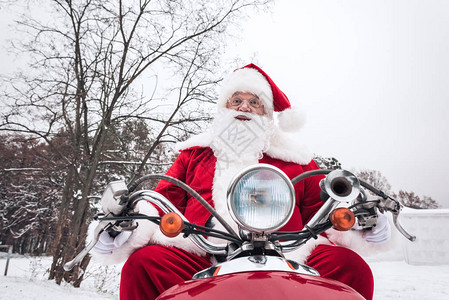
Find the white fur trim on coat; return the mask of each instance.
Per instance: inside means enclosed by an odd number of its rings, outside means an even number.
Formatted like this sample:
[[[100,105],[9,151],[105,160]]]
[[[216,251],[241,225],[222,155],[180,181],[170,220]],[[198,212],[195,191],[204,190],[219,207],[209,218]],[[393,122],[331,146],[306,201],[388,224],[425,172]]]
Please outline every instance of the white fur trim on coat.
[[[277,117],[278,119],[279,128],[284,131],[287,132],[295,132],[302,128],[304,125],[306,121],[306,113],[302,110],[301,110],[296,107],[294,108],[292,107],[279,112]]]
[[[317,239],[313,239],[313,238],[309,240],[303,245],[297,249],[293,251],[285,253],[284,256],[288,259],[290,259],[297,262],[301,264],[305,264],[312,251],[319,245],[331,245],[330,241],[326,238],[320,235],[318,235]]]
[[[172,238],[166,236],[159,230],[154,233],[154,234],[149,244],[154,244],[167,246],[176,247],[182,249],[199,256],[205,256],[207,253],[194,244],[190,238],[184,238],[182,234]]]
[[[292,136],[278,130],[277,130],[272,137],[270,143],[270,148],[266,152],[270,157],[282,160],[287,162],[291,162],[296,163],[303,165],[309,164],[313,157],[313,155],[305,145],[298,144],[294,136]]]
[[[313,159],[313,155],[305,145],[298,144],[293,136],[291,136],[277,129],[270,141],[270,148],[266,152],[270,157],[282,160],[287,162],[291,162],[306,165]],[[206,132],[195,135],[183,142],[178,143],[174,148],[178,151],[184,150],[195,146],[202,147],[210,147],[212,143],[212,136],[209,132]]]
[[[210,147],[213,138],[211,134],[207,131],[196,135],[192,135],[191,137],[186,140],[182,142],[178,142],[175,146],[175,151],[179,151],[194,147]]]

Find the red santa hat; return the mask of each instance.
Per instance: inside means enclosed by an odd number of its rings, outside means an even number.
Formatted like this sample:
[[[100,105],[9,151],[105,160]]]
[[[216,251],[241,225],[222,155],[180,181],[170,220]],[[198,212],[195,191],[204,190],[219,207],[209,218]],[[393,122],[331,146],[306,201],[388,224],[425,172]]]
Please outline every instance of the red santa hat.
[[[290,102],[287,97],[264,71],[254,64],[250,64],[238,69],[237,69],[226,78],[223,82],[219,96],[218,103],[219,107],[226,107],[227,102],[235,92],[250,92],[257,96],[263,102],[267,115],[272,117],[275,111],[277,113],[278,123],[280,128],[285,131],[295,131],[301,128],[305,122],[305,115],[302,111],[292,108]]]

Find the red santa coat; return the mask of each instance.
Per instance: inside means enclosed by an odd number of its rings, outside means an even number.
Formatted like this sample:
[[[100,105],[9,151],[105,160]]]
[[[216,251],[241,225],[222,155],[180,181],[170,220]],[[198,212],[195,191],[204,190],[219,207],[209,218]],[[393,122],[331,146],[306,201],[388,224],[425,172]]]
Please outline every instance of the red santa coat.
[[[205,147],[193,147],[182,151],[174,163],[168,171],[167,175],[177,178],[184,182],[200,194],[211,206],[215,206],[212,195],[213,182],[217,160],[211,148]],[[313,176],[294,184],[295,191],[296,205],[292,216],[288,223],[280,230],[285,231],[292,231],[301,230],[303,226],[316,212],[321,207],[323,203],[320,198],[320,193],[319,182],[324,176]],[[155,190],[160,193],[170,200],[186,217],[189,221],[201,225],[205,225],[211,214],[196,199],[177,186],[166,181],[161,181]],[[312,160],[306,165],[290,162],[286,162],[282,160],[273,158],[268,155],[264,155],[258,162],[272,165],[282,170],[291,179],[306,171],[318,169],[316,163]]]

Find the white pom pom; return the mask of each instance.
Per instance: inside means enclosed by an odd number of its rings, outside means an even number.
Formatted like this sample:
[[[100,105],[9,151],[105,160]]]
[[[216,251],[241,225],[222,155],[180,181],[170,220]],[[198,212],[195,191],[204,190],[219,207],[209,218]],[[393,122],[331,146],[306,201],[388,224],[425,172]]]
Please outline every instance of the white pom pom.
[[[303,127],[305,123],[306,119],[306,115],[305,112],[294,108],[289,108],[291,109],[286,109],[278,114],[278,122],[280,129],[286,132],[292,132],[297,131]]]

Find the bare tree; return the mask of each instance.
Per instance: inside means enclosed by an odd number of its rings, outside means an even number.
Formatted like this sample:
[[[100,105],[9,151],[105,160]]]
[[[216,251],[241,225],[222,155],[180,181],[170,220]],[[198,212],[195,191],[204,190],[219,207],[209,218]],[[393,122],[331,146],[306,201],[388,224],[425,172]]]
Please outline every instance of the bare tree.
[[[391,193],[391,186],[388,181],[387,178],[382,175],[380,171],[374,170],[365,169],[355,172],[355,174],[359,179],[364,181],[368,183],[387,194]]]
[[[321,169],[341,169],[341,163],[334,157],[324,157],[320,155],[315,154],[313,158],[313,159]]]
[[[32,59],[31,67],[15,78],[4,78],[4,86],[8,84],[3,97],[0,130],[27,134],[33,139],[44,141],[55,154],[59,165],[63,165],[65,175],[61,185],[61,199],[53,249],[53,262],[49,276],[59,284],[63,279],[77,287],[82,282],[84,270],[89,262],[88,256],[71,272],[64,272],[61,266],[83,247],[89,216],[89,198],[99,166],[105,157],[106,141],[113,128],[126,120],[135,119],[151,122],[155,137],[149,143],[144,157],[134,175],[140,175],[160,144],[174,141],[180,132],[193,131],[208,119],[206,104],[213,101],[211,90],[219,79],[216,75],[220,50],[227,26],[234,23],[244,9],[264,5],[266,1],[250,0],[210,1],[143,0],[137,1],[111,1],[89,0],[83,1],[53,0],[50,5],[51,15],[39,20],[36,16],[24,16],[18,23],[23,40],[15,43],[15,48]],[[171,78],[163,83],[163,87],[178,87],[165,97],[155,86],[153,96],[139,95],[134,87],[144,74]],[[61,129],[66,135],[63,152],[53,138]]]
[[[0,243],[13,245],[15,252],[23,254],[27,253],[36,254],[46,253],[54,236],[52,229],[56,223],[57,207],[60,194],[58,183],[61,173],[48,163],[47,151],[48,147],[35,141],[26,141],[22,135],[1,135],[0,156],[0,228]]]
[[[438,208],[439,204],[435,200],[430,197],[426,196],[420,197],[413,192],[409,192],[401,190],[397,193],[393,193],[392,197],[400,201],[403,205],[408,207],[420,209],[425,208]],[[377,188],[381,190],[387,194],[391,194],[391,186],[388,181],[379,171],[373,170],[362,170],[358,172],[357,171],[356,176],[360,179],[367,182]]]
[[[413,192],[409,192],[401,190],[397,193],[399,194],[394,194],[393,197],[398,199],[404,206],[417,209],[434,209],[439,207],[439,205],[435,200],[430,197],[426,196],[420,197]]]

